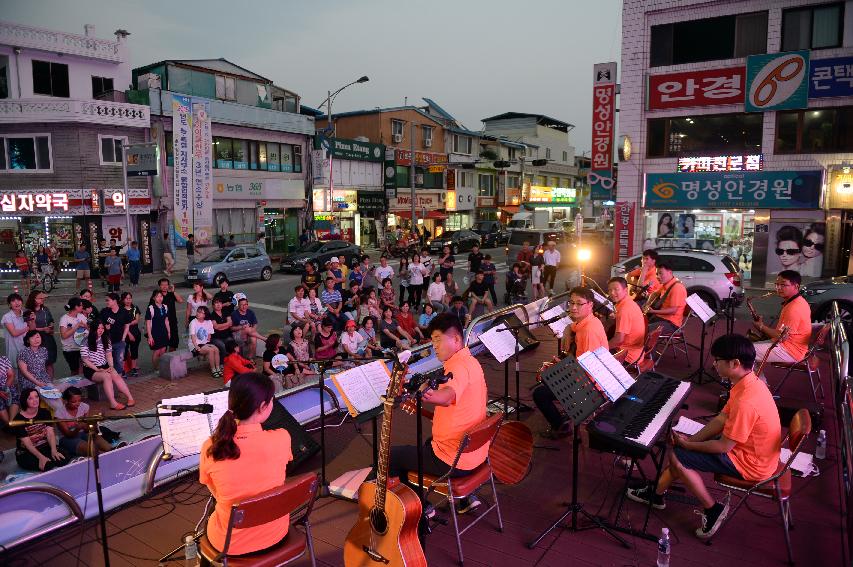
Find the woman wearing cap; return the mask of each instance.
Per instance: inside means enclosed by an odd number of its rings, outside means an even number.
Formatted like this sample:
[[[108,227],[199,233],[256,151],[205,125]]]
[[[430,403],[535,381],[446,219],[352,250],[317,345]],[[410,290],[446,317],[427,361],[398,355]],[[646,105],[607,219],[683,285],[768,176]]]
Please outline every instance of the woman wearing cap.
[[[355,320],[348,320],[345,326],[345,331],[342,336],[340,341],[344,352],[348,358],[357,359],[364,358],[366,343],[361,335],[357,331],[357,325]]]

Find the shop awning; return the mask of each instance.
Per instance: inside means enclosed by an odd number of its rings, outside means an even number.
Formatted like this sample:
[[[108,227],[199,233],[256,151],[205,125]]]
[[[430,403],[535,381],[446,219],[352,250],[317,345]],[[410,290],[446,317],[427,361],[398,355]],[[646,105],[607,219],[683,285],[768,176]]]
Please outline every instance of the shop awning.
[[[549,202],[529,202],[524,205],[530,208],[557,208],[580,207],[579,203],[571,203]]]
[[[437,211],[433,210],[427,211],[425,217],[422,210],[416,211],[417,218],[422,218],[438,220],[443,220],[447,219],[447,214]],[[412,216],[411,211],[391,211],[394,215],[398,216],[403,219],[411,219]]]
[[[518,213],[520,208],[519,206],[505,206],[503,207],[499,207],[499,209],[503,212],[511,215],[514,214]]]

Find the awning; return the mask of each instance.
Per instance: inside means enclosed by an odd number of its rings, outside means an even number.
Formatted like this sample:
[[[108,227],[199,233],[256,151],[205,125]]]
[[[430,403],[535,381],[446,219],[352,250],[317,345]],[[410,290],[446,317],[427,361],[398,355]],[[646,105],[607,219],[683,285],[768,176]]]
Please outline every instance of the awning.
[[[432,210],[426,212],[426,216],[423,216],[423,211],[418,210],[420,211],[416,211],[417,218],[422,218],[438,220],[443,220],[447,219],[447,214],[438,211]],[[412,216],[411,211],[391,211],[391,213],[403,219],[411,219]]]
[[[519,212],[520,207],[518,206],[505,206],[503,207],[499,207],[500,210],[505,213],[510,214],[515,214]]]
[[[526,207],[535,208],[561,208],[578,207],[581,205],[578,203],[540,202],[529,202],[524,204]]]

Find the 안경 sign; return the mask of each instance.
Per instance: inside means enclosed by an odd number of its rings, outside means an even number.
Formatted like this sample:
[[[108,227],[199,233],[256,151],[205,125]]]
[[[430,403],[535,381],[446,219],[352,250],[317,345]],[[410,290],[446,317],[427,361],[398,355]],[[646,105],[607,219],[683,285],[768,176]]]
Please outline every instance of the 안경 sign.
[[[645,207],[652,209],[683,208],[757,208],[816,209],[819,205],[822,171],[769,171],[747,172],[697,173],[688,176],[677,173],[648,173],[645,179]]]

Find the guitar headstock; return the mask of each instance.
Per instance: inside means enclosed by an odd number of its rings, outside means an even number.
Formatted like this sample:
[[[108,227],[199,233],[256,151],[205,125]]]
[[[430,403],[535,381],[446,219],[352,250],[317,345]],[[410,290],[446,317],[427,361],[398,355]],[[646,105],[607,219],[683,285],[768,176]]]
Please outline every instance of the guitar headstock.
[[[393,353],[394,358],[391,376],[386,393],[386,399],[394,400],[402,393],[405,377],[408,371],[408,365],[400,359],[397,353]]]

